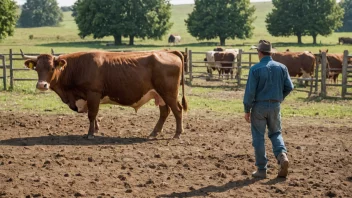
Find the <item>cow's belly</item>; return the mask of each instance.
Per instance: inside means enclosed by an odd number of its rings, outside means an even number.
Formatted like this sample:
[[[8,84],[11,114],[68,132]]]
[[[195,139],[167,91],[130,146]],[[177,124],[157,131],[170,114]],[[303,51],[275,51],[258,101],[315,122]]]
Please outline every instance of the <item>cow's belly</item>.
[[[101,98],[100,104],[111,104],[125,106],[129,106],[134,108],[136,112],[139,108],[152,99],[156,100],[155,101],[155,105],[158,106],[163,106],[166,104],[165,103],[161,96],[157,93],[155,89],[151,89],[153,90],[149,90],[145,95],[143,95],[141,99],[131,105],[123,105],[117,102],[114,99],[107,96],[102,99]],[[78,109],[78,112],[81,113],[85,113],[88,111],[87,102],[86,100],[80,99],[75,102],[75,103]]]

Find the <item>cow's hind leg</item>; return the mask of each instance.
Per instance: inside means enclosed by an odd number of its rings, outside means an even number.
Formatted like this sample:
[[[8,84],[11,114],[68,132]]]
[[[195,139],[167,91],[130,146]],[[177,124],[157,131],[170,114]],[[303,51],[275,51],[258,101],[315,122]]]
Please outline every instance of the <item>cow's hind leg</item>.
[[[175,117],[176,121],[176,132],[173,138],[179,138],[179,137],[183,131],[182,116],[182,110],[183,112],[182,106],[177,100],[177,95],[174,97],[165,97],[163,98],[165,102],[171,109]]]
[[[159,106],[160,112],[160,116],[158,121],[152,132],[149,136],[149,137],[153,138],[157,136],[159,132],[161,132],[163,130],[163,126],[167,118],[170,113],[170,107],[167,105],[163,105],[165,106]]]
[[[94,134],[95,130],[99,129],[98,123],[97,123],[96,119],[99,109],[100,100],[101,94],[96,92],[89,92],[87,96],[88,115],[88,118],[90,123],[88,133],[87,139],[94,139]]]
[[[98,133],[99,129],[99,124],[97,119],[95,119],[95,133]]]

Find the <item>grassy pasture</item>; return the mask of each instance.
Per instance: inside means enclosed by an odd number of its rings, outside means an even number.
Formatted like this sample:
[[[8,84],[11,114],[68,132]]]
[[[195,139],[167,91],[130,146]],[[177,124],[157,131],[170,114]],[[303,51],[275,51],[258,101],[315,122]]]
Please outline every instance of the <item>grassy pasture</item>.
[[[107,43],[113,42],[113,37],[108,37],[94,40],[91,36],[84,39],[79,38],[78,33],[78,29],[69,11],[64,13],[64,21],[57,27],[27,28],[16,28],[14,36],[8,38],[0,43],[0,54],[7,54],[11,48],[14,53],[19,53],[20,48],[26,53],[49,53],[52,47],[57,53],[66,52],[64,53],[100,49],[106,50],[113,49],[149,50],[169,48],[183,51],[186,47],[194,51],[204,52],[212,49],[217,46],[220,40],[216,39],[205,41],[198,41],[188,33],[184,23],[188,13],[192,11],[193,5],[174,5],[172,8],[172,16],[171,20],[174,24],[170,32],[171,33],[182,35],[182,40],[180,44],[176,46],[169,46],[167,43],[168,34],[161,40],[148,40],[136,39],[134,46],[125,45],[119,46],[106,46]],[[319,49],[329,48],[329,52],[341,53],[346,49],[352,51],[352,47],[344,45],[337,45],[338,37],[343,36],[348,36],[352,33],[335,33],[327,37],[317,37],[318,45],[312,45],[312,37],[303,37],[303,45],[296,44],[297,38],[293,36],[289,37],[271,37],[266,30],[265,23],[265,16],[272,8],[271,2],[252,3],[257,9],[256,14],[257,18],[254,24],[255,30],[252,38],[244,40],[226,40],[226,48],[236,47],[248,51],[251,44],[257,43],[261,39],[271,40],[279,51],[283,51],[288,48],[292,51],[298,51],[309,50],[316,54]],[[243,87],[235,87],[227,82],[217,85],[201,81],[195,81],[192,86],[186,88],[190,109],[195,110],[199,109],[227,113],[243,113],[242,99],[243,95]],[[35,82],[15,82],[14,90],[10,91],[0,91],[0,110],[27,111],[45,113],[72,113],[68,108],[55,93],[39,93],[35,91]],[[302,92],[294,91],[283,104],[283,116],[307,116],[312,117],[317,116],[350,119],[352,115],[352,101],[339,99],[338,97],[329,99],[323,99],[316,97],[310,100],[306,99],[308,93]],[[15,73],[15,77],[36,78],[36,73],[24,71]],[[330,96],[338,96],[341,90],[337,88],[329,88],[328,92]],[[23,61],[15,61],[14,63],[16,68],[23,68]],[[154,108],[151,103],[144,108]],[[124,38],[123,42],[128,44],[128,38]],[[117,108],[119,107],[105,106],[102,108]],[[29,39],[29,35],[33,35],[33,40]],[[1,82],[0,89],[3,88]],[[203,57],[199,56],[199,60]]]

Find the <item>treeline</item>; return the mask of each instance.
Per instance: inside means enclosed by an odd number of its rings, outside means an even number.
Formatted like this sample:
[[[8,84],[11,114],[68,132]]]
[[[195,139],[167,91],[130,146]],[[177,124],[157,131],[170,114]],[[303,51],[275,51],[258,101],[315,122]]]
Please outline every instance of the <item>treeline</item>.
[[[173,25],[170,21],[171,15],[171,7],[170,0],[77,0],[73,6],[59,7],[56,0],[28,0],[21,7],[21,12],[20,16],[15,15],[18,8],[13,0],[0,0],[0,40],[13,34],[15,25],[22,27],[56,26],[63,20],[63,12],[71,11],[79,30],[79,36],[83,38],[90,35],[97,39],[107,36],[113,36],[115,45],[120,45],[123,37],[129,37],[129,44],[133,46],[135,38],[148,39],[160,39],[165,36]],[[302,36],[311,36],[315,45],[318,35],[327,36],[336,31],[352,31],[352,0],[343,0],[339,3],[334,0],[272,0],[273,9],[265,18],[267,30],[272,36],[297,36],[297,42],[302,44]],[[188,32],[198,40],[220,39],[220,45],[225,45],[226,39],[244,39],[252,37],[254,28],[253,23],[255,19],[255,7],[251,5],[249,0],[195,0],[194,8],[185,21]]]

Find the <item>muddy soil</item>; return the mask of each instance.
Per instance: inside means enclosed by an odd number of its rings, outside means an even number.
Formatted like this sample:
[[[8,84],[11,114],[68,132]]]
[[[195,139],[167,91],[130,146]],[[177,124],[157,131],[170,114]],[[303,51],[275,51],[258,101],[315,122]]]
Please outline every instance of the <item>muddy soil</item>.
[[[102,110],[99,115],[101,129],[94,140],[87,140],[82,137],[88,131],[88,120],[85,114],[43,114],[0,111],[0,197],[285,197],[351,197],[352,191],[352,124],[345,120],[335,120],[301,117],[283,118],[283,135],[287,146],[290,163],[289,175],[287,179],[276,178],[278,166],[271,151],[270,140],[266,139],[269,162],[269,178],[261,180],[251,178],[251,172],[255,170],[250,128],[241,115],[221,114],[208,111],[202,112],[190,112],[185,116],[184,123],[185,132],[181,135],[181,139],[172,139],[175,129],[175,118],[170,115],[161,134],[155,139],[147,139],[158,119],[158,108],[143,108],[137,114],[131,109]]]

